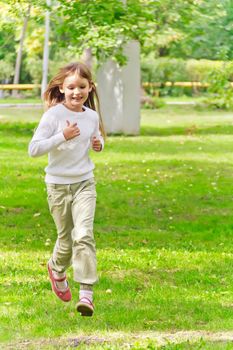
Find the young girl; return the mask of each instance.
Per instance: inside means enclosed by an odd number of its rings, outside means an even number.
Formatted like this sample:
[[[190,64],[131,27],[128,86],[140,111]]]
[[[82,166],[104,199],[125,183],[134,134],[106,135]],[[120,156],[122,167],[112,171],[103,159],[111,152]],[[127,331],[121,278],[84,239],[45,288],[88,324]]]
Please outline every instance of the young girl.
[[[105,134],[101,117],[97,115],[94,98],[99,102],[98,96],[89,70],[83,63],[71,63],[63,68],[49,83],[44,95],[44,99],[49,109],[43,115],[38,127],[29,145],[29,156],[36,157],[48,153],[48,165],[45,169],[46,174],[45,179],[47,190],[49,207],[57,229],[57,239],[52,256],[48,263],[48,270],[53,292],[63,301],[67,302],[72,299],[65,272],[72,263],[74,272],[74,280],[80,284],[79,300],[77,304],[77,310],[83,316],[92,316],[94,308],[93,303],[93,285],[97,282],[96,263],[96,252],[93,231],[93,225],[96,201],[96,194],[94,177],[93,173],[94,165],[90,159],[88,154],[90,147],[97,152],[103,151]]]

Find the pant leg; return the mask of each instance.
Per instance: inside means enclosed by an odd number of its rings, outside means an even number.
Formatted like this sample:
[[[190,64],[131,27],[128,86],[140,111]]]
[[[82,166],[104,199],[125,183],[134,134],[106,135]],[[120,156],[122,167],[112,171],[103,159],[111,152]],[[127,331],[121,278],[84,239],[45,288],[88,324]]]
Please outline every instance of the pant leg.
[[[73,258],[74,280],[80,283],[92,285],[97,282],[96,251],[95,242],[93,232],[93,226],[96,203],[96,191],[94,178],[81,182],[78,187],[74,187],[78,185],[76,183],[73,187],[74,194],[72,206],[72,214],[74,225],[72,232],[73,244]]]
[[[73,222],[71,210],[72,195],[69,189],[69,185],[59,185],[47,184],[48,201],[51,214],[55,223],[57,231],[57,239],[54,248],[52,256],[50,260],[50,265],[53,270],[59,273],[65,272],[66,269],[71,265],[72,251],[72,239],[71,234],[73,227]]]

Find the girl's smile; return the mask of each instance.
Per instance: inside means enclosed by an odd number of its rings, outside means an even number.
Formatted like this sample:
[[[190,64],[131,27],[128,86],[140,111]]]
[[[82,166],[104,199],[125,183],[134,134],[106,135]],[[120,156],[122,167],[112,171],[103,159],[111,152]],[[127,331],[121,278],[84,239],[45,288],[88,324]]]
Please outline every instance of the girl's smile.
[[[65,78],[64,82],[63,83],[61,88],[60,86],[60,92],[64,94],[65,98],[64,105],[68,108],[74,111],[78,112],[82,112],[82,107],[85,102],[88,98],[89,92],[90,92],[92,88],[89,82],[86,78],[81,77],[80,75],[76,73]]]

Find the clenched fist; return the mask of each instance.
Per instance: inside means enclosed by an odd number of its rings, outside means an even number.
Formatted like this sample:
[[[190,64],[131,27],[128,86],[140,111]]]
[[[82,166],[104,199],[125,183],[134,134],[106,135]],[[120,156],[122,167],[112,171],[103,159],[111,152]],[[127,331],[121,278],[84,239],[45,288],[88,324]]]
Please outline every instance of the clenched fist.
[[[97,151],[97,152],[101,151],[102,147],[101,141],[95,137],[93,137],[92,140],[92,146],[93,150]]]
[[[80,135],[80,129],[78,128],[77,123],[71,124],[67,119],[66,124],[67,122],[67,127],[63,130],[63,134],[66,140],[69,140],[75,138],[75,137]]]

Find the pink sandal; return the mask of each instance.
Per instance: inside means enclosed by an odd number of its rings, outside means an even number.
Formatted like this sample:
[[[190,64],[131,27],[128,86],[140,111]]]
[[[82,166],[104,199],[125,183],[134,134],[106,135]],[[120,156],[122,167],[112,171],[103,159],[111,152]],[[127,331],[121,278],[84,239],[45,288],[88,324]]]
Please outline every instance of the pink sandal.
[[[52,271],[48,263],[48,270],[51,283],[52,289],[59,299],[60,299],[65,302],[69,302],[70,301],[72,297],[71,292],[69,287],[67,287],[67,289],[63,291],[59,290],[56,285],[56,282],[61,282],[66,280],[66,276],[62,277],[64,278],[56,279],[54,277]],[[68,282],[67,283],[68,285]]]
[[[76,306],[77,311],[82,314],[80,315],[82,316],[92,316],[94,311],[94,306],[92,302],[86,297],[84,297],[80,299]]]

